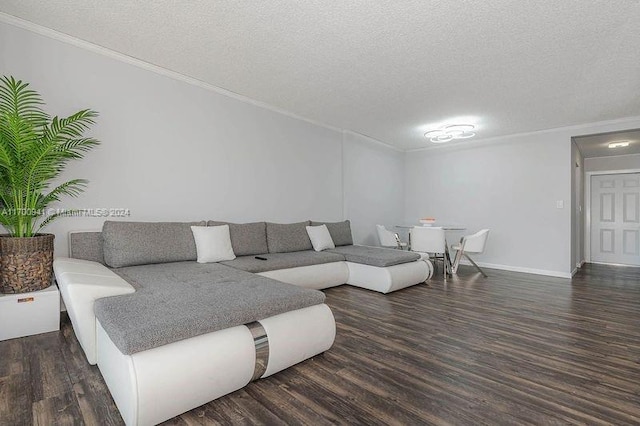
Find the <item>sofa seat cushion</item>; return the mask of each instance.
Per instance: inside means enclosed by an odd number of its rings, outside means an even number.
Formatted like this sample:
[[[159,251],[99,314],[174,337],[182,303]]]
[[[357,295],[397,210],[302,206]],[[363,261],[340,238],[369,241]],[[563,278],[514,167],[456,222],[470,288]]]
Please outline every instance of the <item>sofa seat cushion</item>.
[[[266,232],[266,222],[245,223],[239,224],[226,222],[212,221],[208,221],[206,225],[211,226],[229,225],[231,241],[235,256],[242,256],[260,254],[268,252]]]
[[[281,253],[273,253],[265,254],[258,256],[268,259],[266,260],[255,259],[255,256],[247,256],[239,257],[234,260],[221,262],[222,264],[244,271],[255,273],[267,272],[268,271],[306,266],[343,261],[345,260],[345,256],[327,251],[318,252],[312,251],[297,251],[299,252]]]
[[[412,262],[420,259],[420,254],[393,249],[354,245],[342,246],[327,250],[329,252],[344,255],[348,262],[358,263],[372,266],[385,267]]]
[[[195,262],[180,262],[123,268],[115,271],[138,290],[134,294],[104,298],[96,301],[94,308],[96,317],[113,342],[123,354],[131,354],[207,333],[245,324],[287,312],[323,303],[325,298],[322,292],[301,288],[218,264],[199,264]]]

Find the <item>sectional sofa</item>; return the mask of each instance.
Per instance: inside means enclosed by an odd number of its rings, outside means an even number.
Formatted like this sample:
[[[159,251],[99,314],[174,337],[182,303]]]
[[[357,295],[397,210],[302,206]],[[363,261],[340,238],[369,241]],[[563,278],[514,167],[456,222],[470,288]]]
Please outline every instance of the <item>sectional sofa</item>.
[[[101,232],[76,232],[70,234],[70,257],[54,259],[54,272],[73,327],[89,363],[97,364],[127,425],[156,424],[245,386],[251,381],[268,376],[329,349],[334,341],[336,329],[333,316],[320,289],[346,284],[386,293],[423,282],[431,276],[432,267],[428,260],[417,254],[395,250],[353,245],[349,222],[325,223],[336,248],[314,251],[305,227],[321,223],[307,221],[291,224],[264,223],[235,224],[212,221],[184,223],[113,222],[106,221]],[[228,226],[235,259],[213,263],[196,263],[197,253],[191,226]]]

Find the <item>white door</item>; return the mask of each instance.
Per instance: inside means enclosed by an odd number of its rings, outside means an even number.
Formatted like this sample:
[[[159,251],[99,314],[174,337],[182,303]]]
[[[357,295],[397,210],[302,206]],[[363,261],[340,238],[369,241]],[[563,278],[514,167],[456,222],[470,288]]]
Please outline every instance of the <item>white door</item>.
[[[591,261],[598,263],[605,263],[635,265],[640,266],[640,173],[628,173],[630,174],[596,175],[591,176]]]

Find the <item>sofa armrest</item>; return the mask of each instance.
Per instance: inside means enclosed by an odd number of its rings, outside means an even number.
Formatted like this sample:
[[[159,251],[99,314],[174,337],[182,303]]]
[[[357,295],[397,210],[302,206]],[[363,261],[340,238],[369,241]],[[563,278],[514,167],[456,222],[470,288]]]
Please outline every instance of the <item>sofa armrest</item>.
[[[89,363],[95,365],[97,361],[96,340],[96,320],[93,308],[95,300],[106,297],[121,295],[135,292],[135,290],[129,283],[102,264],[90,261],[68,258],[55,258],[53,266],[56,280],[73,326],[74,331]]]

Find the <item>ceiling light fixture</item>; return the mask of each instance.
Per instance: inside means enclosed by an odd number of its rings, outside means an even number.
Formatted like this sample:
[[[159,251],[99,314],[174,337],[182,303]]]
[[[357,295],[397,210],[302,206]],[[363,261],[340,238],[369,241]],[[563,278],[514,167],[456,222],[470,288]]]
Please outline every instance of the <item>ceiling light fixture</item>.
[[[444,143],[456,139],[466,139],[474,137],[475,133],[472,132],[476,126],[469,124],[451,124],[453,125],[448,125],[441,128],[428,131],[423,135],[433,143]]]
[[[609,143],[608,148],[618,148],[625,147],[629,146],[630,142],[628,141],[617,141],[619,142],[615,142]]]

